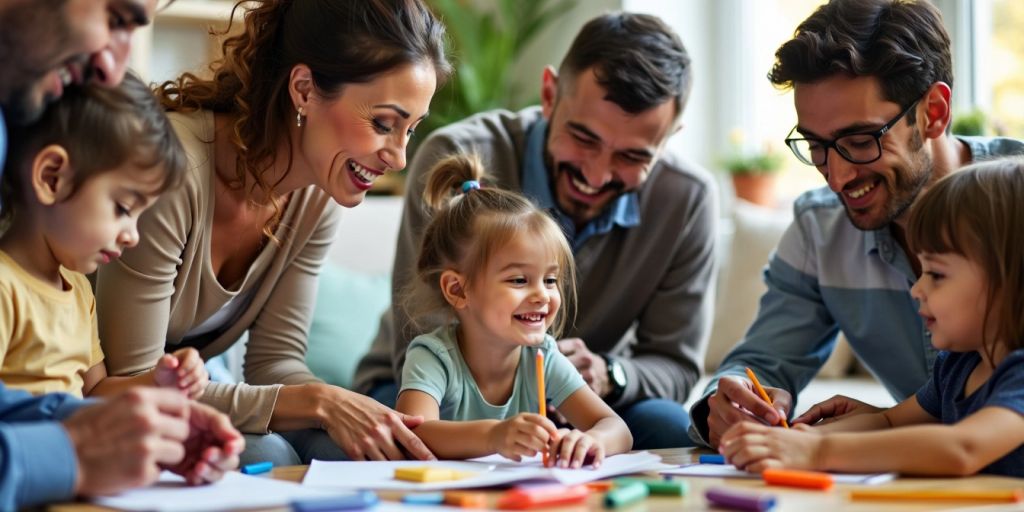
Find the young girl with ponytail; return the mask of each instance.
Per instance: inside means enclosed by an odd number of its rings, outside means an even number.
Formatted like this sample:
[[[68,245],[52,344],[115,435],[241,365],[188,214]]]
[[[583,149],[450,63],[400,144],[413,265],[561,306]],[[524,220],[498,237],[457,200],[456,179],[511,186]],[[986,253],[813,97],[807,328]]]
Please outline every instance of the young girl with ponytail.
[[[586,385],[578,371],[558,349],[555,340],[566,323],[564,302],[571,302],[575,271],[571,249],[556,222],[522,196],[508,191],[481,185],[482,167],[475,157],[453,156],[439,162],[430,172],[424,196],[434,215],[425,232],[417,264],[418,284],[405,295],[409,318],[417,319],[434,312],[447,312],[450,320],[432,332],[414,338],[407,352],[397,410],[426,419],[414,431],[440,459],[470,458],[497,453],[516,460],[541,453],[551,453],[550,464],[565,468],[578,468],[585,464],[600,465],[605,456],[629,451],[633,439],[624,421]],[[537,411],[546,410],[548,400],[576,428],[560,429]]]

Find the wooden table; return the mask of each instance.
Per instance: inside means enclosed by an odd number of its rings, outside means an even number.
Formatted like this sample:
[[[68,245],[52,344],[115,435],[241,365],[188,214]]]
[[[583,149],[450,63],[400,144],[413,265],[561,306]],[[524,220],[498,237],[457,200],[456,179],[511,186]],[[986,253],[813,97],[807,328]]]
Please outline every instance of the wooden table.
[[[847,491],[857,487],[850,485],[836,485],[832,491],[825,492],[765,486],[761,480],[751,479],[685,478],[689,485],[689,494],[684,497],[651,497],[646,500],[618,510],[628,512],[649,512],[691,510],[695,511],[712,510],[704,499],[704,490],[711,487],[726,487],[754,492],[766,492],[775,495],[778,500],[777,511],[816,511],[837,512],[856,511],[887,512],[947,510],[960,507],[978,507],[986,504],[977,502],[958,502],[942,503],[926,502],[900,503],[873,501],[849,501]],[[952,489],[1015,489],[1024,488],[1024,479],[990,476],[977,476],[964,478],[903,478],[871,488]],[[698,454],[711,452],[688,449],[653,450],[668,464],[682,464],[695,462]],[[300,482],[308,466],[292,466],[273,469],[272,478]],[[544,508],[543,511],[575,511],[603,509],[601,493],[595,493],[586,506]],[[48,510],[74,512],[88,512],[109,510],[104,508],[86,504],[77,503],[52,506]],[[385,500],[397,501],[401,499],[402,492],[380,492],[380,497]],[[502,490],[486,491],[493,507]],[[1012,509],[1007,503],[1000,510],[1024,510],[1024,504]]]

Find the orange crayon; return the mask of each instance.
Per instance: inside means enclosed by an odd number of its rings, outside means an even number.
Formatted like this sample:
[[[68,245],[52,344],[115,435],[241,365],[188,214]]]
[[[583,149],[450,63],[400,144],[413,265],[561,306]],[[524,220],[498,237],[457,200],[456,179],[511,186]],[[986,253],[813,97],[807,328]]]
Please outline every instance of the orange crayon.
[[[746,372],[757,392],[770,406],[773,406],[773,401],[762,386],[753,371],[747,366]],[[790,428],[786,419],[783,415],[781,421],[782,426],[786,428]]]
[[[762,477],[766,484],[824,490],[829,490],[833,485],[833,480],[832,476],[826,473],[807,471],[779,469],[767,469],[762,472]]]

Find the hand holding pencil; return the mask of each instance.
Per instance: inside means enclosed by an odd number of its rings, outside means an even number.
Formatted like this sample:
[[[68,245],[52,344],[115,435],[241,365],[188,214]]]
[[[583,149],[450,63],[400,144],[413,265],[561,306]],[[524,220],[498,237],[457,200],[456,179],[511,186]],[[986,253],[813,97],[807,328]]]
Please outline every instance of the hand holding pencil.
[[[745,370],[755,389],[764,401],[768,403],[768,405],[774,407],[774,404],[771,398],[762,386],[753,371],[747,366]],[[784,428],[790,428],[785,415],[780,412],[780,417],[781,423]]]

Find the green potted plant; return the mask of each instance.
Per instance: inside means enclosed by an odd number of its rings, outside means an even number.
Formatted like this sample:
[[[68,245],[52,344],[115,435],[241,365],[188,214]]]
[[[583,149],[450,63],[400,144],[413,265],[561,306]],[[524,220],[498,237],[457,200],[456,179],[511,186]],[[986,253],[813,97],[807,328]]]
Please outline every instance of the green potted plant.
[[[776,201],[775,192],[775,184],[778,173],[782,170],[784,159],[782,152],[774,150],[770,144],[765,144],[759,149],[753,149],[743,144],[743,135],[741,131],[735,129],[730,136],[731,142],[731,151],[721,159],[721,164],[724,170],[731,176],[736,196],[752,203],[764,206],[773,207]]]

